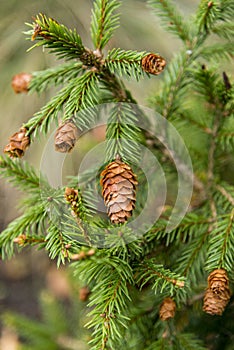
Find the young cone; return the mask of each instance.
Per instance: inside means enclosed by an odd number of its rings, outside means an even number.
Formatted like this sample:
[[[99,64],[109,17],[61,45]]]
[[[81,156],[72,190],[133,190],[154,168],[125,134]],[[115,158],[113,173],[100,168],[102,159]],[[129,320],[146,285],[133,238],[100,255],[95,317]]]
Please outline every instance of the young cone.
[[[165,321],[171,318],[174,318],[176,309],[176,305],[173,299],[169,297],[165,298],[160,306],[159,316],[162,321]]]
[[[208,285],[211,290],[216,294],[220,294],[225,293],[226,290],[229,290],[229,282],[227,274],[225,270],[223,269],[214,269],[216,270],[212,271],[208,277]]]
[[[74,217],[79,216],[78,208],[79,204],[78,205],[79,199],[79,194],[78,190],[77,190],[73,188],[66,187],[64,195],[67,202],[70,203],[72,211],[72,214]]]
[[[4,153],[8,153],[11,158],[17,157],[19,158],[23,156],[26,150],[29,146],[30,144],[30,140],[29,136],[26,136],[27,130],[26,128],[22,127],[19,131],[15,133],[10,137],[9,144],[6,145],[4,149]]]
[[[155,75],[159,75],[164,69],[166,65],[166,62],[164,58],[159,55],[151,53],[143,57],[141,62],[142,68],[145,72]]]
[[[32,78],[32,75],[27,73],[20,73],[14,76],[13,76],[11,85],[15,93],[27,93],[29,89],[29,85]]]
[[[73,148],[74,147],[78,137],[78,129],[74,123],[70,120],[60,125],[56,131],[55,136],[55,150],[62,153],[70,152]]]
[[[225,308],[229,301],[230,297],[229,281],[228,278],[226,271],[223,269],[214,269],[216,270],[212,271],[208,277],[208,287],[205,294],[204,299],[203,310],[207,313],[211,314],[212,315],[222,315],[223,312]]]
[[[117,224],[126,222],[131,215],[133,210],[135,206],[136,196],[136,186],[138,183],[135,175],[132,170],[130,166],[123,162],[117,156],[116,160],[107,165],[107,167],[103,170],[101,174],[101,178],[100,182],[103,189],[102,193],[107,210],[109,216],[112,223]]]

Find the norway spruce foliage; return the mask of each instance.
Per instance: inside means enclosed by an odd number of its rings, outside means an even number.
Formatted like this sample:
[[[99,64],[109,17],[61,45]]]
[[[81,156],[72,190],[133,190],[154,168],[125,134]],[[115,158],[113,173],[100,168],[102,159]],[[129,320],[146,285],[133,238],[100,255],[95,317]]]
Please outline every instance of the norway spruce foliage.
[[[22,126],[21,130],[11,137],[0,162],[1,175],[24,193],[22,215],[10,223],[0,236],[1,258],[8,259],[28,245],[35,246],[46,251],[49,257],[74,270],[74,283],[79,280],[89,287],[90,293],[85,306],[86,328],[71,336],[82,341],[84,349],[98,350],[103,349],[147,350],[172,349],[232,349],[234,324],[232,294],[234,273],[234,184],[232,175],[234,144],[233,85],[227,63],[233,57],[234,5],[232,0],[201,0],[195,14],[186,20],[172,0],[149,0],[147,5],[160,20],[163,28],[181,40],[181,48],[166,65],[160,54],[106,47],[119,24],[120,1],[95,0],[93,4],[90,29],[94,48],[87,48],[75,29],[70,29],[44,14],[37,14],[25,35],[34,42],[30,49],[39,50],[42,46],[47,54],[56,55],[60,64],[32,74],[28,88],[29,93],[40,93],[56,85],[56,94]],[[98,169],[92,167],[77,180],[77,176],[70,176],[65,187],[53,188],[42,174],[21,158],[33,142],[42,134],[47,134],[54,123],[58,125],[55,148],[61,152],[71,151],[78,137],[97,125],[102,112],[107,114],[105,152],[102,165]],[[193,165],[193,184],[193,193],[187,211],[174,228],[168,230],[167,225],[175,204],[177,171],[174,163],[178,151],[169,131],[167,147],[152,134],[146,131],[151,121],[125,85],[125,79],[136,79],[140,85],[142,79],[156,79],[164,68],[156,91],[149,96],[148,106],[176,128],[187,146]],[[14,325],[25,338],[21,349],[75,349],[74,344],[58,342],[59,334],[69,332],[68,322],[58,316],[56,303],[44,303],[44,314],[52,316],[44,323],[32,322],[17,315],[6,315],[3,319],[8,324]],[[162,165],[167,181],[168,193],[162,213],[140,236],[133,224],[144,208],[149,184],[141,168],[141,147],[147,147]],[[108,215],[99,212],[94,194],[96,190],[104,197]],[[78,309],[74,308],[75,318],[79,317]]]

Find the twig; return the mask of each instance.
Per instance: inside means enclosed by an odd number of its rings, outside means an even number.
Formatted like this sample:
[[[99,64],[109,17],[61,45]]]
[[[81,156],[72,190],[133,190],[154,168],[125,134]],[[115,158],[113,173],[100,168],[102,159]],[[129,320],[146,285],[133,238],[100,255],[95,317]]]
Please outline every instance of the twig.
[[[227,192],[225,188],[220,185],[216,185],[215,188],[229,201],[234,207],[234,198],[230,195],[231,194]]]

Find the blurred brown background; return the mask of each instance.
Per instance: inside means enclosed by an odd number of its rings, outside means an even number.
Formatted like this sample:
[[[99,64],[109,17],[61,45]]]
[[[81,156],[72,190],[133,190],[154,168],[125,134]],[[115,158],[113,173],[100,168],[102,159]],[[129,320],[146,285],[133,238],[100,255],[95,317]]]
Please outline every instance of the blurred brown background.
[[[45,92],[41,96],[20,94],[16,95],[11,88],[11,82],[12,76],[20,72],[31,72],[50,67],[57,63],[54,58],[41,48],[34,49],[27,54],[26,50],[30,47],[31,43],[25,39],[23,32],[29,30],[24,22],[32,22],[32,17],[40,12],[44,13],[71,28],[75,27],[83,39],[85,45],[92,48],[89,30],[92,0],[43,0],[39,1],[23,0],[0,0],[0,107],[1,126],[0,131],[1,150],[5,146],[9,137],[53,95],[53,91]],[[31,317],[39,317],[38,297],[43,289],[46,289],[63,299],[69,295],[69,284],[65,272],[57,270],[54,262],[49,261],[44,252],[39,252],[34,249],[28,249],[8,262],[0,261],[0,315],[6,310],[13,310]],[[120,47],[126,49],[144,50],[161,53],[168,61],[180,47],[180,42],[162,29],[159,25],[159,20],[152,14],[145,1],[135,0],[123,0],[121,9],[121,26],[116,32],[108,47]],[[4,181],[0,181],[0,226],[1,230],[5,228],[9,221],[18,216],[20,212],[16,207],[21,194]],[[146,99],[150,92],[157,90],[157,85],[161,77],[154,77],[150,80],[135,82],[126,82],[140,104],[146,105]],[[25,159],[38,168],[46,140],[43,136],[35,142],[27,153]],[[3,327],[0,342],[0,349],[5,350],[17,350],[17,337]],[[178,0],[176,2],[186,16],[194,12],[199,0]]]

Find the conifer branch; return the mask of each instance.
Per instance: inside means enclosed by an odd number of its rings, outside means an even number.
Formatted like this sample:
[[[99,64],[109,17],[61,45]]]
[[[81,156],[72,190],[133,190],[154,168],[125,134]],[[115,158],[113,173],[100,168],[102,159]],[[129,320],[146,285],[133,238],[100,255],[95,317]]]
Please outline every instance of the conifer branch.
[[[8,157],[1,156],[0,161],[0,173],[2,177],[4,177],[15,186],[17,186],[19,189],[31,192],[40,192],[41,188],[49,188],[47,181],[43,177],[36,174],[35,169],[26,162],[22,163],[19,159],[12,159]]]
[[[208,257],[207,264],[207,268],[211,270],[217,268],[223,268],[228,271],[231,271],[233,267],[234,259],[232,252],[234,248],[234,209],[232,209],[230,213],[226,215],[220,220],[218,220],[214,228],[210,234],[209,245]]]
[[[232,152],[234,148],[234,132],[232,130],[228,130],[222,129],[219,133],[217,140],[217,141],[220,147],[221,146],[224,151],[228,151]]]
[[[185,243],[191,240],[195,237],[198,230],[207,230],[209,224],[211,224],[214,220],[211,218],[204,217],[201,215],[197,215],[192,212],[187,214],[174,230],[168,232],[165,230],[169,216],[164,219],[158,220],[156,224],[147,233],[144,237],[145,240],[149,239],[164,240],[167,247],[168,246],[176,241]]]
[[[214,28],[216,23],[220,18],[221,10],[218,3],[212,1],[202,0],[199,5],[198,10],[196,16],[196,21],[198,28],[198,33],[200,33],[200,37],[201,37],[203,41],[207,36],[210,31]]]
[[[147,52],[139,52],[130,50],[126,51],[119,49],[113,49],[108,52],[108,54],[105,63],[106,66],[111,73],[112,74],[117,74],[121,77],[136,78],[134,79],[139,80],[142,76],[143,78],[145,74],[142,68],[141,63],[142,58],[147,55]]]
[[[136,271],[137,275],[139,274],[139,277],[137,279],[137,283],[140,284],[140,288],[143,288],[146,283],[153,281],[152,289],[157,293],[159,289],[161,294],[166,288],[171,295],[174,293],[174,289],[179,288],[183,288],[185,284],[185,279],[181,276],[169,270],[164,268],[161,264],[156,263],[155,259],[151,259],[147,260],[145,259],[143,263],[139,265]]]
[[[223,23],[221,22],[212,29],[213,33],[220,37],[225,39],[230,40],[233,38],[234,28],[234,24],[231,22],[225,22]]]
[[[136,162],[139,157],[140,153],[139,146],[139,142],[141,137],[140,130],[137,126],[138,120],[134,110],[131,104],[126,104],[118,103],[113,106],[108,122],[106,136],[107,140],[106,155],[106,159],[109,160],[113,159],[118,154],[123,160]]]
[[[32,135],[36,136],[40,131],[47,133],[50,125],[52,121],[57,120],[58,114],[62,109],[65,103],[65,111],[64,120],[67,120],[73,118],[74,113],[78,112],[81,109],[88,109],[94,106],[97,102],[97,92],[96,88],[97,80],[97,76],[95,72],[91,71],[88,71],[81,76],[73,79],[64,87],[43,107],[24,125],[28,130],[28,135]],[[94,114],[86,112],[88,113],[80,113],[80,118],[77,122],[80,129],[84,128],[88,126],[91,120],[90,120],[93,115]]]
[[[104,101],[115,102],[109,111],[106,138],[106,161],[113,160],[117,155],[127,162],[137,163],[141,155],[140,146],[146,139],[154,154],[160,157],[170,184],[174,185],[177,169],[185,176],[194,179],[194,187],[199,193],[195,193],[188,213],[169,234],[166,230],[176,196],[170,191],[161,216],[155,224],[140,238],[135,230],[127,225],[115,225],[100,217],[95,209],[96,187],[98,169],[92,169],[79,180],[72,178],[73,194],[67,197],[70,207],[65,203],[63,189],[54,189],[26,163],[0,158],[0,174],[30,195],[22,202],[24,214],[10,223],[0,236],[0,245],[3,258],[12,256],[15,248],[20,249],[28,245],[36,245],[45,249],[51,259],[57,259],[57,265],[73,260],[74,272],[90,289],[88,322],[86,326],[92,331],[91,350],[124,349],[148,350],[177,348],[205,350],[200,341],[195,340],[193,335],[178,328],[177,318],[163,324],[159,319],[158,309],[164,295],[172,297],[177,304],[183,303],[187,308],[186,297],[200,296],[206,278],[204,268],[211,269],[224,268],[233,278],[234,250],[234,187],[223,180],[222,171],[219,167],[222,155],[229,157],[233,147],[233,88],[227,74],[220,75],[217,68],[201,66],[199,60],[222,59],[233,56],[232,40],[234,7],[233,0],[201,1],[195,21],[186,22],[170,0],[148,0],[149,4],[167,26],[167,30],[183,40],[183,48],[172,60],[165,71],[159,93],[151,99],[151,105],[185,134],[193,161],[198,162],[196,175],[184,164],[182,151],[167,128],[160,130],[159,142],[142,130],[149,122],[121,78],[132,77],[138,80],[149,73],[158,75],[165,66],[165,61],[158,55],[132,50],[112,49],[104,56],[103,49],[111,38],[114,30],[118,26],[119,16],[115,12],[120,3],[116,0],[95,0],[92,14],[91,33],[95,50],[85,48],[79,35],[53,19],[41,14],[37,16],[28,33],[36,43],[33,47],[42,45],[59,58],[73,61],[33,74],[28,91],[39,93],[54,85],[63,85],[59,92],[25,124],[25,128],[11,138],[10,142],[20,143],[20,147],[8,148],[10,156],[22,156],[34,135],[47,132],[52,122],[57,120],[60,112],[64,126],[70,122],[83,131],[96,121],[98,104]],[[136,218],[147,197],[144,191],[147,185],[146,176],[139,171],[138,179],[141,189],[136,201]],[[50,339],[50,331],[35,324],[31,328],[29,323],[28,328],[43,339]],[[205,40],[213,33],[227,40],[214,46],[205,46]],[[67,347],[67,341],[56,338],[44,343],[46,348]],[[193,141],[195,127],[197,139]],[[152,330],[157,330],[151,338]],[[144,339],[139,345],[138,339]],[[89,248],[92,243],[96,248]]]
[[[189,49],[192,44],[191,43],[190,31],[189,26],[186,22],[183,17],[175,6],[174,4],[173,6],[169,0],[149,0],[148,3],[153,9],[155,12],[160,18],[160,19],[164,25],[165,29],[170,32],[179,37],[185,44]]]
[[[115,29],[117,29],[119,25],[119,15],[113,12],[120,6],[120,2],[116,0],[95,0],[94,5],[92,12],[91,31],[91,36],[96,50],[101,51],[108,42],[112,36]]]
[[[56,259],[57,257],[57,266],[60,266],[61,262],[64,265],[67,258],[68,260],[71,256],[71,240],[74,248],[74,243],[78,249],[79,245],[77,241],[76,244],[71,238],[71,237],[65,234],[58,225],[53,224],[53,222],[50,222],[50,223],[46,237],[46,245],[45,249],[48,250],[48,254],[51,259]]]
[[[58,94],[53,97],[50,101],[37,112],[34,115],[31,119],[29,119],[25,126],[28,130],[28,135],[36,137],[39,133],[41,131],[46,134],[49,129],[51,121],[57,121],[58,117],[58,113],[61,111],[64,104],[68,99],[72,90],[77,86],[77,79],[80,78],[75,78],[69,84],[61,89]]]
[[[1,256],[3,259],[12,257],[14,253],[14,240],[21,235],[32,235],[40,232],[43,236],[45,232],[45,223],[47,219],[47,214],[43,205],[40,202],[40,204],[32,207],[25,211],[24,214],[13,221],[8,225],[6,229],[1,232],[0,238]]]
[[[229,201],[232,206],[234,206],[234,197],[225,189],[226,188],[218,184],[214,186],[216,187],[215,188]]]
[[[201,57],[202,57],[208,60],[212,60],[217,61],[222,59],[222,60],[226,59],[228,60],[232,60],[233,58],[234,53],[233,42],[228,42],[226,43],[216,43],[213,45],[207,46],[202,48],[200,52]]]
[[[205,226],[201,226],[199,230],[196,230],[196,235],[190,240],[189,244],[184,246],[184,248],[181,253],[181,255],[177,262],[177,266],[176,270],[183,276],[185,276],[195,285],[197,281],[201,276],[202,271],[201,267],[203,263],[204,264],[207,251],[207,248],[209,232],[207,225],[203,225]]]
[[[75,29],[73,31],[69,29],[64,25],[60,24],[52,18],[48,18],[45,14],[40,14],[35,17],[35,22],[32,24],[27,24],[34,29],[24,33],[29,35],[32,40],[37,40],[38,42],[30,48],[31,51],[34,47],[43,46],[48,48],[51,53],[55,53],[59,58],[72,59],[81,58],[86,51],[83,45],[82,41],[80,37],[77,33]]]
[[[81,73],[84,71],[83,64],[80,62],[71,62],[73,63],[68,62],[70,63],[65,63],[60,65],[56,67],[46,69],[46,70],[35,72],[32,75],[32,80],[30,81],[29,90],[31,92],[36,92],[40,93],[40,92],[44,91],[52,85],[60,85],[60,84],[69,82],[70,80],[75,78]]]
[[[187,71],[192,61],[192,57],[185,53],[183,53],[175,56],[168,66],[164,74],[164,79],[163,83],[162,88],[159,94],[151,99],[151,105],[157,108],[157,112],[161,114],[166,118],[170,120],[176,114],[177,110],[181,107],[181,101],[184,97],[187,91],[186,86],[191,83],[191,79]]]
[[[127,283],[133,284],[133,279],[131,267],[124,261],[116,257],[107,255],[107,252],[99,252],[89,259],[87,259],[74,263],[75,273],[79,275],[82,279],[86,280],[88,284],[92,281],[96,281],[95,287],[92,290],[89,306],[94,308],[89,314],[91,320],[87,323],[86,327],[93,329],[93,338],[90,342],[91,348],[92,350],[107,349],[110,347],[114,348],[116,343],[121,337],[121,329],[126,326],[128,319],[126,315],[126,310],[127,304],[130,299],[128,290]]]
[[[81,77],[76,80],[76,86],[74,83],[73,88],[70,92],[69,97],[66,103],[65,108],[65,112],[63,120],[64,121],[68,120],[81,109],[86,110],[84,109],[94,108],[98,101],[97,92],[98,94],[98,86],[97,88],[98,81],[98,77],[95,71],[88,71],[81,76]],[[85,113],[81,113],[79,118],[77,118],[77,123],[81,130],[89,125],[90,121],[90,113],[87,113],[88,118]]]

